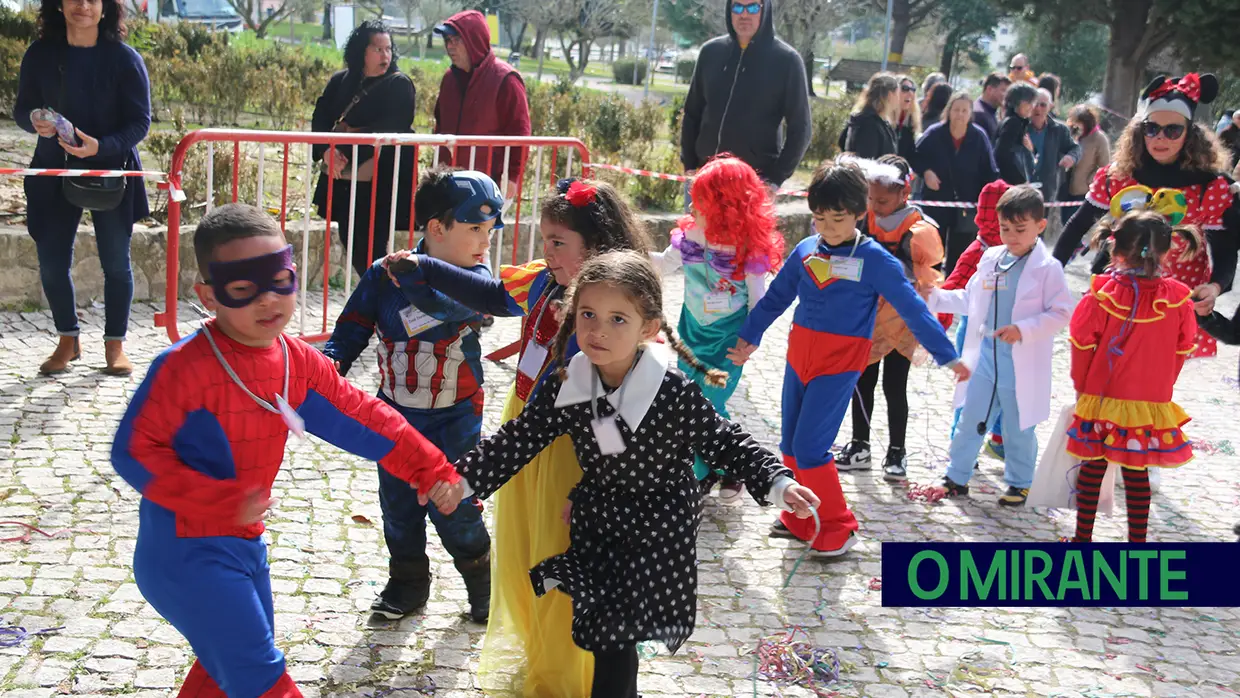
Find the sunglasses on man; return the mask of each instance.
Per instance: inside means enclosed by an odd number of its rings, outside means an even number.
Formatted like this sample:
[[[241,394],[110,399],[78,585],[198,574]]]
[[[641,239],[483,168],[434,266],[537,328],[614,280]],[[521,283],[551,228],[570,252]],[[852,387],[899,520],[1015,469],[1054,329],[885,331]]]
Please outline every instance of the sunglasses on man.
[[[1024,71],[1027,67],[1023,65],[1011,65],[1009,70],[1016,71]]]
[[[1151,139],[1158,137],[1161,133],[1169,140],[1178,140],[1186,134],[1187,126],[1180,124],[1172,124],[1164,125],[1150,121],[1146,121],[1142,124],[1145,137]]]
[[[746,14],[753,15],[759,15],[762,9],[762,3],[758,2],[746,3],[742,3],[736,2],[731,5],[731,10],[733,14],[738,15]]]

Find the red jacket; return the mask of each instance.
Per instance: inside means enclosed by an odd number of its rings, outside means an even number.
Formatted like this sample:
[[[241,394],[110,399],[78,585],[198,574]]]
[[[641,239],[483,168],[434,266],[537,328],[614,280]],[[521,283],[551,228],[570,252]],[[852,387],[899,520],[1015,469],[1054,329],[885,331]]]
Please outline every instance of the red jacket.
[[[983,253],[989,248],[1001,244],[998,218],[995,208],[1000,198],[1011,187],[1004,180],[996,180],[984,186],[979,196],[975,221],[978,228],[978,236],[961,255],[941,288],[948,290],[964,289],[976,270]],[[950,327],[954,316],[950,314],[939,314],[939,320],[945,329]]]
[[[519,72],[505,62],[499,61],[490,48],[490,32],[483,14],[471,9],[454,15],[444,23],[456,29],[464,41],[472,66],[468,73],[451,66],[443,77],[435,109],[435,134],[503,136],[529,136],[531,132],[528,100],[524,83]],[[446,148],[440,149],[440,163],[468,169],[473,149],[473,169],[487,172],[502,186],[505,151],[501,148],[491,149],[460,147],[453,154]],[[508,179],[518,179],[526,154],[525,148],[512,148],[509,157]],[[509,196],[515,196],[516,192],[508,192]]]

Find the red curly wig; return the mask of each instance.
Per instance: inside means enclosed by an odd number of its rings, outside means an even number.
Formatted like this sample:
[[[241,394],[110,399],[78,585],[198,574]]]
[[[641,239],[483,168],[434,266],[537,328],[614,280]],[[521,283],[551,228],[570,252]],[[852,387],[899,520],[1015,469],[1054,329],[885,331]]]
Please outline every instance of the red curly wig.
[[[750,260],[765,260],[772,271],[778,271],[783,259],[784,239],[778,229],[776,217],[768,196],[767,187],[751,166],[728,152],[710,160],[696,173],[691,192],[693,206],[705,221],[705,236],[708,242],[715,245],[736,247],[738,278],[743,278],[746,262]]]

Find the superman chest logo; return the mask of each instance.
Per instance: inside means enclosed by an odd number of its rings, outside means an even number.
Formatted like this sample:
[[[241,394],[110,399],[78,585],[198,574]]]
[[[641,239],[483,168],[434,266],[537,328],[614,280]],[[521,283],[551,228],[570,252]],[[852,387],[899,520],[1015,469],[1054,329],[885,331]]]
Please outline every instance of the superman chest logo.
[[[823,289],[837,279],[832,277],[830,259],[827,255],[813,254],[804,258],[803,263],[810,277],[815,283],[819,289]]]

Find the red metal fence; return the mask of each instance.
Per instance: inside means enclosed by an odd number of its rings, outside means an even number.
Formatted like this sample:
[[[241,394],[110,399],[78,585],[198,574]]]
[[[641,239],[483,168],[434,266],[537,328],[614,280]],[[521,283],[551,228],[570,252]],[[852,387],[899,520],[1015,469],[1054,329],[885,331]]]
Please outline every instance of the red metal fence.
[[[506,174],[513,158],[521,158],[521,175],[515,179],[517,192],[511,192],[507,177],[500,178],[500,189],[515,209],[504,230],[511,231],[511,264],[519,260],[522,240],[526,243],[526,259],[535,257],[539,196],[546,196],[559,177],[571,174],[575,164],[588,177],[589,151],[581,140],[569,138],[526,138],[401,134],[321,133],[206,129],[188,133],[175,149],[165,186],[169,189],[166,297],[164,312],[155,314],[155,324],[164,328],[173,342],[181,338],[177,327],[180,280],[180,235],[184,210],[189,206],[205,206],[209,211],[215,200],[215,151],[220,145],[231,150],[231,201],[239,201],[243,159],[255,161],[257,183],[256,204],[266,208],[266,154],[273,145],[280,162],[280,190],[277,214],[283,231],[290,221],[289,179],[295,147],[304,148],[304,203],[302,209],[300,250],[296,252],[303,268],[298,326],[290,331],[308,341],[318,341],[330,336],[331,317],[328,306],[330,292],[333,206],[338,203],[327,197],[324,224],[311,221],[313,185],[320,178],[311,156],[314,145],[330,146],[324,157],[329,180],[328,191],[332,190],[337,149],[353,149],[347,161],[351,163],[350,222],[342,268],[346,298],[351,288],[353,249],[358,232],[354,214],[358,185],[356,180],[358,147],[375,147],[375,158],[384,147],[394,150],[393,192],[400,186],[400,157],[414,157],[412,188],[416,188],[424,148],[431,148],[431,166],[438,165],[441,147],[447,152],[468,153],[468,162],[456,162],[456,166],[490,172],[502,161]],[[321,315],[314,330],[307,323],[310,235],[314,225],[324,225]],[[193,147],[206,147],[206,190],[204,203],[186,201],[183,178],[188,155]],[[373,250],[376,225],[387,225],[390,250],[395,245],[396,205],[392,205],[389,221],[375,221],[376,186],[370,186],[370,221],[364,221],[366,250]],[[534,215],[524,234],[521,228],[526,179],[531,179],[528,203]],[[491,268],[496,272],[503,256],[503,238],[492,246]],[[408,246],[414,245],[413,191],[410,191],[410,224]],[[515,344],[487,357],[500,360],[515,353]]]

